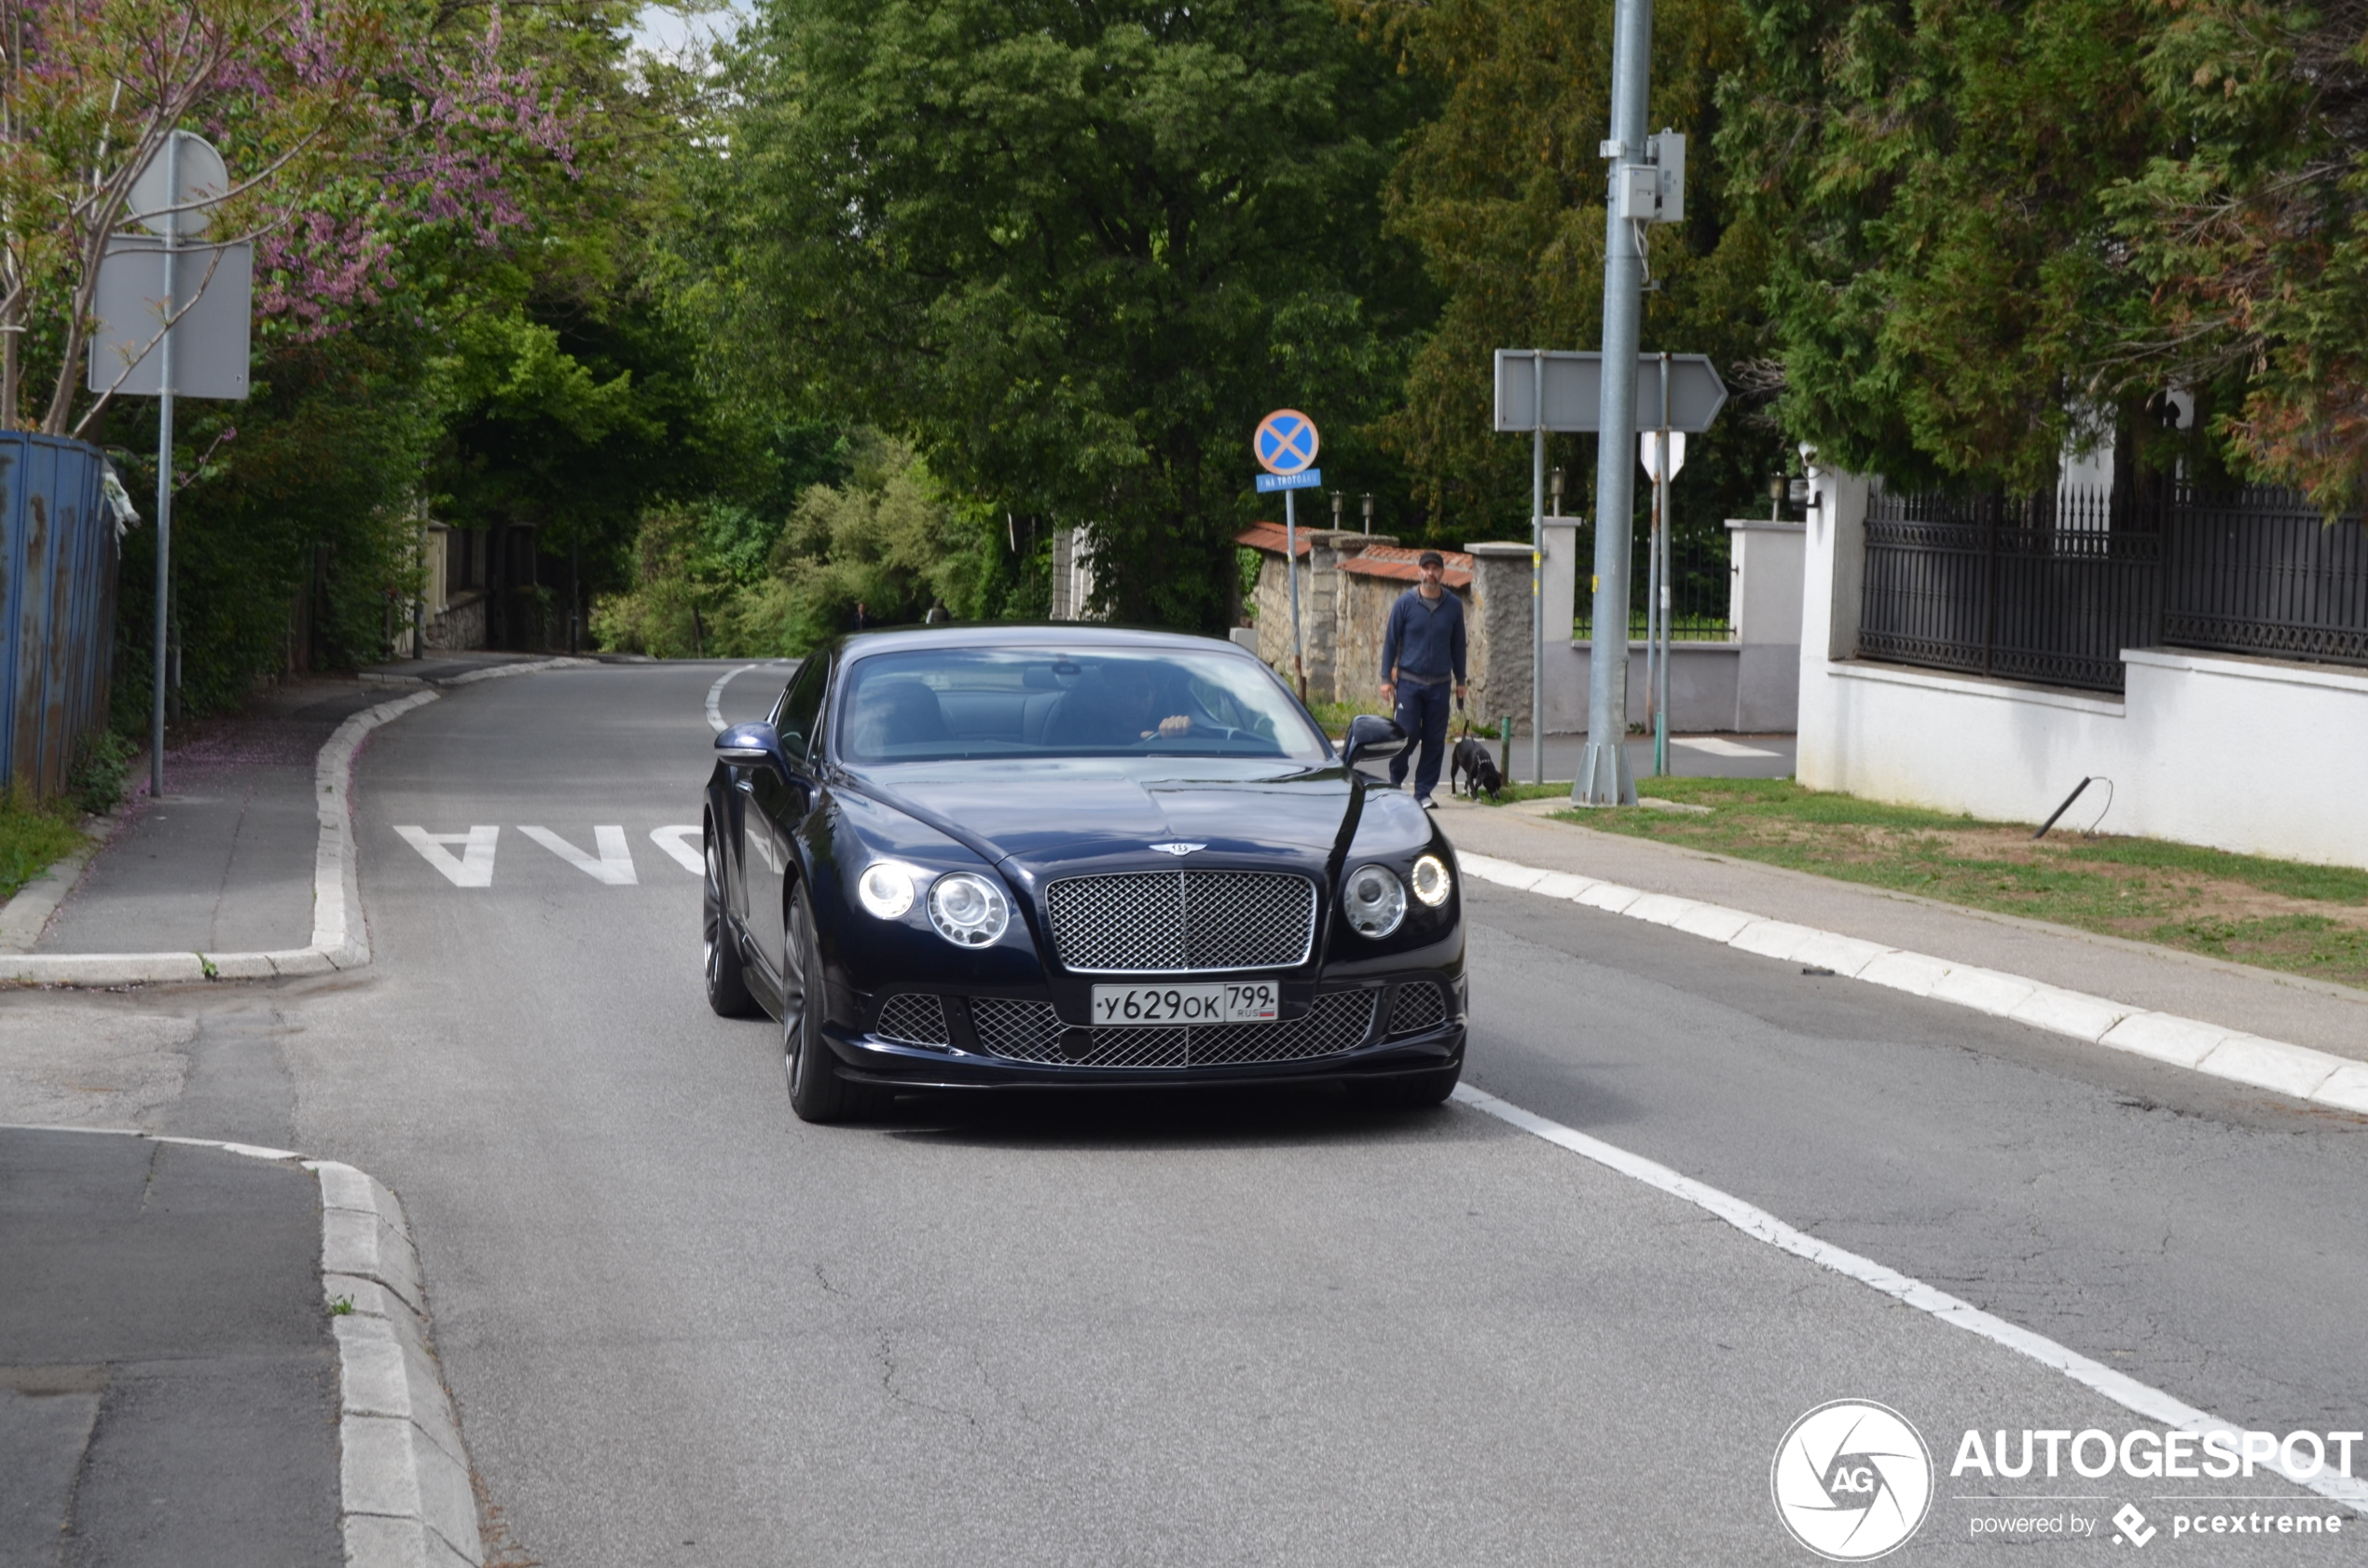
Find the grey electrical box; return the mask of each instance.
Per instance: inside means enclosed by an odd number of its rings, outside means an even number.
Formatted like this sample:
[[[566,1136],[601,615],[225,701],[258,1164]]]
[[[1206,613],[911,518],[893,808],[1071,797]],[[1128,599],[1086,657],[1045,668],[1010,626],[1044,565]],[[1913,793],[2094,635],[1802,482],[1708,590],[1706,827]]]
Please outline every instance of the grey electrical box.
[[[1653,167],[1658,176],[1656,222],[1675,223],[1683,219],[1687,137],[1667,129],[1648,139]]]
[[[1624,221],[1649,223],[1659,221],[1659,181],[1656,170],[1646,163],[1619,166],[1616,173],[1615,186],[1619,218]]]

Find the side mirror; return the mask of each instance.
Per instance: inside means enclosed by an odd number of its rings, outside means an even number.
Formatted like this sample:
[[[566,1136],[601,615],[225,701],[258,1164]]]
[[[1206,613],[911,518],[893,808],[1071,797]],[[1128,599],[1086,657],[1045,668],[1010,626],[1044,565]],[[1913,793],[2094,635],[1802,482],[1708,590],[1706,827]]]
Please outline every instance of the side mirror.
[[[771,722],[750,722],[730,726],[717,736],[714,744],[717,754],[729,761],[743,763],[759,763],[779,760],[779,737]]]
[[[1394,720],[1379,715],[1358,715],[1351,721],[1342,749],[1343,763],[1353,771],[1360,760],[1388,761],[1400,755],[1411,743],[1411,737]]]

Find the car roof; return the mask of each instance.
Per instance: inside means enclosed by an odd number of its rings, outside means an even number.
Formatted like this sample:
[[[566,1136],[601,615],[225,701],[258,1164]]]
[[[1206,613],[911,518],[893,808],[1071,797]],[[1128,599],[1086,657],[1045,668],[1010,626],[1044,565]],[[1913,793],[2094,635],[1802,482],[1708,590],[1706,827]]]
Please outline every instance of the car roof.
[[[1080,651],[1131,648],[1205,653],[1221,651],[1255,657],[1228,640],[1170,630],[1070,622],[1013,623],[998,622],[888,629],[847,634],[841,642],[842,658],[856,659],[887,653],[925,648],[1074,648]]]

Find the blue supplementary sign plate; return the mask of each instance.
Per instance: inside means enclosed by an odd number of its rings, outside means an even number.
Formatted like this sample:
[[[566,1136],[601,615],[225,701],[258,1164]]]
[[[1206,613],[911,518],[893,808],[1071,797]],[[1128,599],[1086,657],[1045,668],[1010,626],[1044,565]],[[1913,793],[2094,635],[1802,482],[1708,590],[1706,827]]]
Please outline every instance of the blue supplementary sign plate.
[[[1300,411],[1286,408],[1273,411],[1261,420],[1253,436],[1254,454],[1262,467],[1275,475],[1293,475],[1312,469],[1317,456],[1319,438],[1315,422]]]
[[[1319,488],[1322,482],[1320,469],[1309,469],[1290,475],[1260,474],[1255,476],[1257,493],[1264,493],[1306,488]]]

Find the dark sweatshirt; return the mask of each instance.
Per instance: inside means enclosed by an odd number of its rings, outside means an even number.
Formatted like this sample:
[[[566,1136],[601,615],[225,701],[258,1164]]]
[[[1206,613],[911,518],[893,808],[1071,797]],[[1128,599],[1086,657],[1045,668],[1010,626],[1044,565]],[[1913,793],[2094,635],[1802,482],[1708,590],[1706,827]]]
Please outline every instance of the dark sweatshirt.
[[[1400,678],[1432,685],[1452,677],[1459,685],[1466,681],[1466,632],[1463,605],[1454,591],[1443,587],[1438,600],[1425,599],[1418,587],[1402,593],[1392,608],[1382,644],[1381,677],[1384,682]]]

